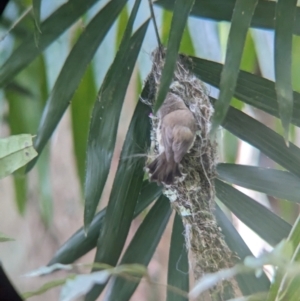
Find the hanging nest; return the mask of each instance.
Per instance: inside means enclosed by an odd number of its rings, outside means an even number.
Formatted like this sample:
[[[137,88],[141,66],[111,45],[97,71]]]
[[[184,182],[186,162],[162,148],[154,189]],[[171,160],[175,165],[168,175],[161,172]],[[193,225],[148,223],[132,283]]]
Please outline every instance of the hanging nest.
[[[234,257],[225,242],[220,228],[219,228],[213,213],[215,196],[214,179],[216,175],[217,151],[217,143],[210,140],[209,135],[211,124],[211,118],[214,111],[205,86],[187,67],[188,57],[179,56],[169,91],[179,96],[193,114],[197,124],[196,138],[193,145],[189,151],[183,158],[180,165],[180,171],[183,176],[170,185],[164,185],[164,193],[169,199],[172,206],[182,218],[185,230],[186,247],[190,253],[195,280],[199,279],[204,273],[212,273],[232,266]],[[153,66],[147,80],[149,87],[148,98],[143,101],[153,107],[159,85],[164,62],[164,50],[159,48],[153,52]],[[226,281],[211,290],[210,295],[210,300],[225,300],[224,296],[231,298],[235,296],[236,286],[231,282]],[[160,121],[158,117],[150,116],[152,125],[151,138],[151,145],[148,158],[148,165],[159,153],[159,145],[158,136]],[[208,300],[203,297],[198,300]]]

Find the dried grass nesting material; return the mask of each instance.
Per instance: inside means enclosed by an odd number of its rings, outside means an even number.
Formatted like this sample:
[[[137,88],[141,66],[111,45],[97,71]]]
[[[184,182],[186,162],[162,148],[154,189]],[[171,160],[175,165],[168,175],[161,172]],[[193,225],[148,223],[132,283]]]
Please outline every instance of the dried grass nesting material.
[[[183,158],[180,165],[180,170],[183,175],[180,179],[171,185],[164,185],[164,193],[169,199],[173,208],[179,213],[182,218],[185,228],[186,245],[192,258],[192,263],[195,280],[199,279],[204,273],[211,273],[232,266],[233,259],[233,255],[227,246],[213,213],[215,195],[214,180],[216,173],[217,153],[216,149],[217,145],[215,141],[211,141],[209,137],[213,107],[209,99],[205,86],[187,67],[187,63],[188,57],[180,56],[175,70],[173,80],[170,86],[170,91],[182,98],[189,109],[193,114],[197,124],[196,138],[193,145],[187,154]],[[143,101],[153,106],[160,81],[162,70],[164,63],[164,54],[162,50],[158,49],[153,52],[153,65],[152,70],[148,77],[149,91],[148,99]],[[151,134],[151,148],[149,152],[148,165],[159,153],[159,147],[158,134],[160,130],[160,120],[155,116],[151,116],[152,129]],[[223,284],[211,290],[210,295],[212,300],[223,300],[224,291],[227,291],[226,295],[233,297],[235,289],[230,281]]]

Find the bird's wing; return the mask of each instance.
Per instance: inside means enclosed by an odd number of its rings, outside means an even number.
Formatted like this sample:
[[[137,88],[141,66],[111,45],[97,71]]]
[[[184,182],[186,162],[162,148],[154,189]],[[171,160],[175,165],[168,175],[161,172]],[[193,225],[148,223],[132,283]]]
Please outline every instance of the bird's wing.
[[[192,146],[194,139],[194,135],[192,131],[187,127],[183,126],[178,126],[173,130],[174,132],[174,140],[172,146],[172,150],[173,148],[175,162],[179,163],[190,148]]]
[[[173,161],[173,156],[174,156],[172,148],[173,140],[173,132],[171,127],[163,123],[161,129],[162,133],[161,138],[162,136],[162,141],[164,148],[167,160],[168,161]]]

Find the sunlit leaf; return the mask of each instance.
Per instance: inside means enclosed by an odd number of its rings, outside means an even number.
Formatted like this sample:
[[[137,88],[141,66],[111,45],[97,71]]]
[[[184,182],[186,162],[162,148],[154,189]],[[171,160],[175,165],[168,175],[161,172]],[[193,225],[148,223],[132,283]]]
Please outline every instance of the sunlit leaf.
[[[128,8],[126,5],[121,12],[118,19],[118,23],[116,39],[117,40],[116,43],[117,47],[119,47],[121,43],[126,27],[126,25],[128,22],[129,16],[128,12]]]
[[[292,278],[287,276],[288,280],[287,278],[286,283],[284,283],[280,290],[280,292],[278,295],[278,299],[281,300],[296,300],[299,298],[300,292],[300,285],[299,287],[300,281],[300,277],[298,274],[297,276],[293,276]]]
[[[169,36],[170,29],[171,27],[172,17],[172,13],[170,11],[164,10],[163,13],[163,19],[161,31],[161,43],[162,41],[163,45],[167,45],[168,40]]]
[[[93,74],[92,66],[89,66],[79,86],[72,99],[71,107],[72,127],[73,142],[77,168],[81,186],[83,191],[85,171],[86,154],[87,148],[88,132],[92,107],[97,94],[96,88],[95,81]]]
[[[35,150],[32,145],[32,136],[28,134],[17,135],[11,136],[7,138],[0,139],[0,179],[12,173],[21,167],[27,164],[32,159],[37,156],[37,152]]]
[[[191,36],[191,32],[195,29],[187,23],[185,29],[183,33],[182,40],[180,46],[180,51],[189,55],[195,55],[195,48],[193,44],[193,40]]]

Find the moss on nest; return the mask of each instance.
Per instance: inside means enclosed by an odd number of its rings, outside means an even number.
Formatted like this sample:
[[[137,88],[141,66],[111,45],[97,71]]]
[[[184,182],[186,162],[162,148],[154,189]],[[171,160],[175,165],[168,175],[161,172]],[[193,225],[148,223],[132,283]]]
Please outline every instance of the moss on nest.
[[[180,165],[180,169],[183,175],[175,184],[164,186],[164,193],[169,199],[173,208],[181,215],[185,228],[186,245],[192,257],[192,262],[195,280],[199,279],[204,273],[211,273],[232,266],[233,260],[233,255],[227,246],[213,213],[215,195],[214,180],[216,173],[217,153],[216,149],[217,145],[215,141],[211,141],[209,137],[213,107],[209,99],[206,88],[202,82],[188,69],[187,64],[188,58],[180,56],[175,70],[173,80],[170,86],[170,91],[181,97],[194,116],[197,123],[197,129],[195,142],[190,150],[184,157]],[[156,49],[153,54],[153,65],[152,70],[148,77],[149,91],[148,99],[144,101],[153,107],[155,98],[160,81],[164,60],[164,52],[160,49]],[[223,300],[224,294],[228,297],[234,297],[234,288],[232,283],[226,282],[210,291],[211,300]],[[159,121],[157,117],[151,116],[152,129],[151,136],[152,143],[149,153],[149,161],[153,161],[153,155],[158,155],[159,143],[157,137],[157,133],[159,130]]]

